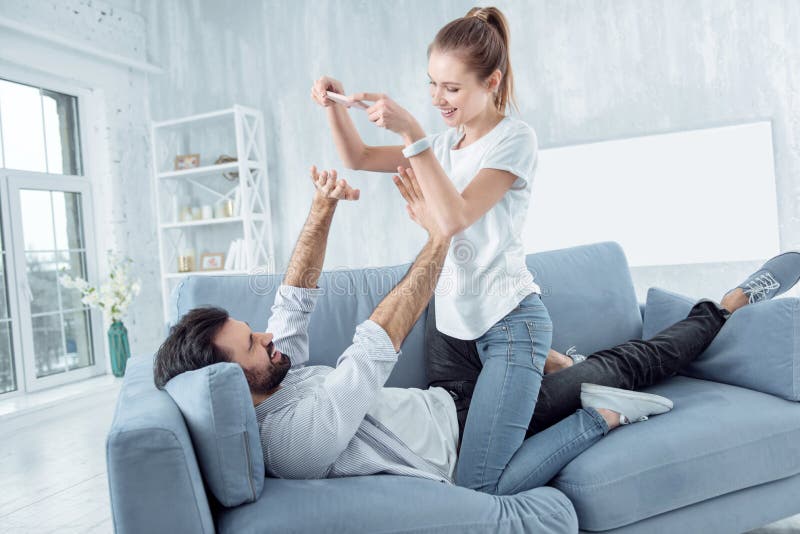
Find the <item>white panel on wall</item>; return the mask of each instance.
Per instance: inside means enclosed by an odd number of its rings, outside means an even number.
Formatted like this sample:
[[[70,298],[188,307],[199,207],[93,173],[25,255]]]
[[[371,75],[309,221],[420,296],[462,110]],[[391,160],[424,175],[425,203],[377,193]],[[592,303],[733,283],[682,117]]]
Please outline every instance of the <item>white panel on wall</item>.
[[[779,233],[771,122],[757,122],[748,124],[641,137],[541,150],[533,188],[533,194],[523,239],[528,253],[608,240],[622,244],[631,266],[664,265],[755,260],[770,257],[779,251]]]

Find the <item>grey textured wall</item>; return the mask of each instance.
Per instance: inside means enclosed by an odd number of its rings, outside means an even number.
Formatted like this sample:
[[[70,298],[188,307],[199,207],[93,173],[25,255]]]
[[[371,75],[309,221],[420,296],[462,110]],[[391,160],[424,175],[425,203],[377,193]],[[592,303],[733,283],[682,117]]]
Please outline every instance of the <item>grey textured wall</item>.
[[[521,117],[536,128],[543,148],[562,145],[722,125],[758,119],[772,120],[782,248],[800,248],[800,2],[789,0],[540,0],[495,2],[511,20],[513,59]],[[153,118],[160,119],[242,103],[264,110],[269,130],[268,147],[279,267],[285,265],[306,212],[311,189],[305,173],[310,163],[340,168],[322,111],[311,103],[308,93],[314,77],[327,73],[339,78],[348,91],[370,90],[387,92],[412,111],[431,133],[442,127],[427,98],[425,49],[439,27],[464,13],[474,4],[458,0],[378,2],[287,1],[275,2],[242,1],[232,4],[206,1],[170,2],[139,0],[134,4],[147,20],[149,59],[165,67],[165,75],[150,77],[150,101]],[[386,175],[347,172],[363,192],[359,205],[345,206],[337,216],[326,266],[380,265],[410,260],[424,237],[405,218],[402,204]],[[719,293],[756,264],[724,264],[635,269],[634,276],[640,296],[648,285],[656,284],[698,295]],[[367,143],[395,143],[395,136],[376,129],[353,111]],[[748,207],[746,190],[739,206],[718,206],[709,198],[709,208],[719,211],[721,222]]]
[[[88,126],[98,144],[87,148],[93,151],[88,157],[96,160],[95,174],[91,176],[95,205],[95,227],[101,273],[105,272],[105,250],[111,248],[130,256],[136,261],[136,276],[142,281],[142,291],[131,307],[125,322],[129,330],[132,354],[146,353],[157,347],[163,337],[155,215],[151,208],[149,140],[148,79],[141,71],[102,60],[33,37],[21,36],[25,44],[17,49],[0,50],[0,58],[36,72],[40,71],[76,86],[92,89],[102,103],[102,109],[93,110],[93,116],[101,118]],[[145,59],[145,21],[142,16],[126,8],[135,6],[114,5],[96,0],[3,0],[0,4],[0,16],[28,25],[42,32],[134,60]],[[3,28],[5,38],[17,33]]]

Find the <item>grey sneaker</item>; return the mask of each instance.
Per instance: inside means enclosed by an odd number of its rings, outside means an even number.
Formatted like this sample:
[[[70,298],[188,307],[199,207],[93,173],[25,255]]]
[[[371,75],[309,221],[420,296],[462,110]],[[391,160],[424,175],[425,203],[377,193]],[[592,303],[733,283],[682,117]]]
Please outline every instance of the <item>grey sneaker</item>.
[[[737,287],[742,289],[749,299],[749,303],[753,303],[771,299],[791,289],[800,279],[800,252],[790,251],[776,256],[769,260],[758,270]]]
[[[648,420],[648,416],[666,413],[673,408],[673,403],[670,399],[657,395],[615,388],[593,384],[583,383],[581,387],[581,402],[583,408],[606,409],[619,413],[622,425]]]
[[[584,355],[580,354],[576,352],[576,346],[572,346],[566,351],[565,355],[569,357],[573,360],[573,365],[580,363],[588,358]]]

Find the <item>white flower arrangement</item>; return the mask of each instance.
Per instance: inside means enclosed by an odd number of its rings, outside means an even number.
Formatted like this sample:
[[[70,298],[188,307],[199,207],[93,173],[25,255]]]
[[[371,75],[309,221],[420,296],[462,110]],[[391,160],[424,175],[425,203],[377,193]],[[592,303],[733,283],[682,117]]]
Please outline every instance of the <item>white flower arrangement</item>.
[[[134,297],[140,293],[141,288],[139,280],[130,280],[130,267],[132,260],[109,250],[107,255],[110,272],[108,281],[97,287],[93,286],[86,280],[78,277],[74,278],[65,273],[58,277],[62,287],[76,289],[82,293],[82,302],[90,307],[100,309],[108,315],[112,322],[121,321]]]

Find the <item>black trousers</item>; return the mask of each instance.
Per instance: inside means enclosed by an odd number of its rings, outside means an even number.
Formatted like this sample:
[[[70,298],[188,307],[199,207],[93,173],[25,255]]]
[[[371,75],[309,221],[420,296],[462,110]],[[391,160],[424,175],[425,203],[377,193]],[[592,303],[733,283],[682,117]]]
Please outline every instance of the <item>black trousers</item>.
[[[631,390],[641,389],[673,376],[705,350],[715,337],[729,316],[729,312],[710,301],[704,300],[696,304],[685,319],[668,327],[649,340],[632,340],[612,348],[589,355],[584,362],[544,376],[538,400],[528,431],[529,436],[545,429],[581,408],[580,389],[583,382]],[[436,329],[434,309],[432,305],[427,316],[425,340],[427,350],[426,369],[429,386],[438,386],[448,390],[455,401],[462,435],[475,383],[482,367],[474,341],[459,340],[441,333]]]

